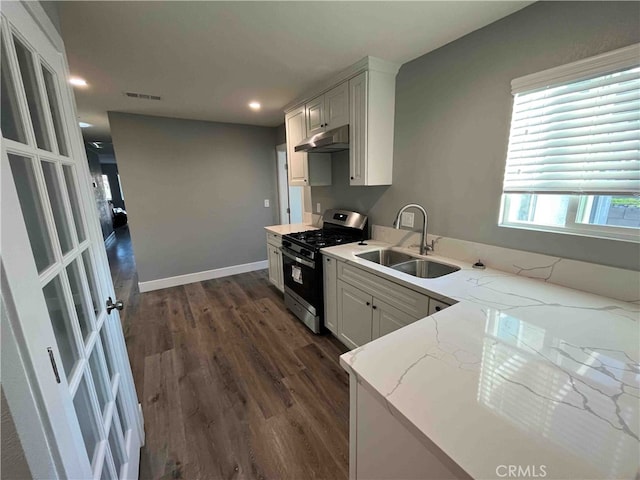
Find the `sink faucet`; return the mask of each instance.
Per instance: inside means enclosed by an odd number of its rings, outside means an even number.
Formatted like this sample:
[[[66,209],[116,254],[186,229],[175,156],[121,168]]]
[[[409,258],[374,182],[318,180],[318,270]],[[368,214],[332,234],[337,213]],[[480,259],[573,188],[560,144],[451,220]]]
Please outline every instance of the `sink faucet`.
[[[431,245],[427,244],[427,236],[428,216],[426,210],[421,206],[417,204],[411,203],[404,206],[399,210],[393,223],[395,229],[399,229],[401,221],[401,216],[407,209],[411,208],[415,208],[422,212],[423,218],[423,227],[420,244],[420,255],[426,255],[428,251],[434,251],[434,242],[432,239]]]

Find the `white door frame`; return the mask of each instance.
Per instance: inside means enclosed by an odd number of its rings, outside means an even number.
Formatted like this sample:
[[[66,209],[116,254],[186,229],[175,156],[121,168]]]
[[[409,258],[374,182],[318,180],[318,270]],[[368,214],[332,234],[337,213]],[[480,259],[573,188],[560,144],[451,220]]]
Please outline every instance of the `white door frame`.
[[[289,193],[287,167],[288,167],[287,150],[287,145],[285,143],[276,146],[276,172],[277,182],[279,213],[279,224],[290,224],[290,212]],[[285,162],[285,168],[284,172],[282,171],[281,158],[281,154],[284,154]]]

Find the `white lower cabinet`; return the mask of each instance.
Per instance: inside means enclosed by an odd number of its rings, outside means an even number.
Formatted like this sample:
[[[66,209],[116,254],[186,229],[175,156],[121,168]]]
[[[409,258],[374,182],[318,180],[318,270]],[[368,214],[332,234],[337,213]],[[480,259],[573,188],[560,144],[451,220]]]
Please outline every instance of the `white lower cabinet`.
[[[338,309],[338,337],[344,344],[351,348],[356,348],[372,340],[372,328],[373,318],[372,307],[373,297],[355,287],[338,279],[337,299]]]
[[[372,307],[373,309],[373,333],[372,338],[378,338],[401,328],[418,320],[418,319],[386,303],[374,298]]]
[[[283,293],[284,291],[284,286],[283,267],[282,254],[280,249],[281,245],[281,236],[268,231],[267,236],[267,254],[269,278],[270,282]]]
[[[325,324],[347,347],[353,349],[392,332],[445,308],[449,305],[350,264],[324,256]]]

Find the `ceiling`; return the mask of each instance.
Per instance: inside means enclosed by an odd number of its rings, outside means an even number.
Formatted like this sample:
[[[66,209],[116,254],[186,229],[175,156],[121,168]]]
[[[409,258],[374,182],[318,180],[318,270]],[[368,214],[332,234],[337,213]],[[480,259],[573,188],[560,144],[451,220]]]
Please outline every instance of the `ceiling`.
[[[527,6],[531,1],[409,2],[186,2],[119,2],[57,2],[71,74],[86,79],[88,88],[75,88],[79,119],[95,126],[83,130],[87,141],[110,140],[107,110],[163,116],[276,127],[284,121],[283,107],[308,89],[332,76],[368,54],[402,64]],[[162,96],[161,102],[125,97],[125,91]],[[248,108],[248,103],[255,100],[263,105],[257,113]]]

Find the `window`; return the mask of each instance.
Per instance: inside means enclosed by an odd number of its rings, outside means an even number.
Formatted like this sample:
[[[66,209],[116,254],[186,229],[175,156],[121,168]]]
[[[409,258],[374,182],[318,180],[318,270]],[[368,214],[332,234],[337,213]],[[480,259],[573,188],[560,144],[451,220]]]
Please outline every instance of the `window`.
[[[514,101],[504,180],[500,222],[502,226],[574,233],[591,236],[640,241],[640,44],[517,79],[512,82]]]
[[[108,176],[105,174],[102,175],[102,180],[103,188],[105,192],[106,200],[108,201],[112,201],[112,194],[109,182]]]

